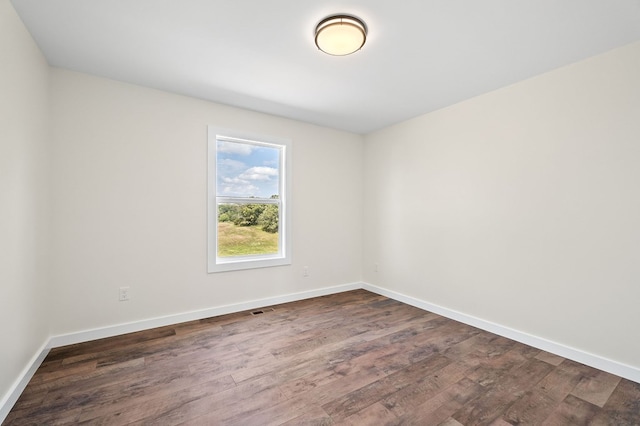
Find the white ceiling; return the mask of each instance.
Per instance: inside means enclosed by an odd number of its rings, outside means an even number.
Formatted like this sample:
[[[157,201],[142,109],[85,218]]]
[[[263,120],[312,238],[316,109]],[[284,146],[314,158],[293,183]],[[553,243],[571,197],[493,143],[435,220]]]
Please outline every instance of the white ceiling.
[[[15,0],[11,1],[51,65],[222,103],[364,134],[618,47],[640,39],[640,0],[330,0],[322,1],[300,0]],[[369,38],[361,51],[347,57],[333,57],[319,52],[313,42],[315,24],[334,12],[358,15],[369,26]]]

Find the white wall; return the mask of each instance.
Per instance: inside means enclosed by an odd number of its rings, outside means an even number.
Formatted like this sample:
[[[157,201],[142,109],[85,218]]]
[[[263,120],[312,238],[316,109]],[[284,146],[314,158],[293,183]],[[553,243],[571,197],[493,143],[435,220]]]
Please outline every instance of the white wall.
[[[53,223],[52,278],[55,291],[51,300],[55,308],[51,320],[54,335],[300,292],[360,281],[362,258],[362,187],[363,137],[356,135],[63,70],[52,69],[53,133]],[[238,272],[207,274],[206,241],[207,124],[290,139],[293,144],[293,265]],[[118,302],[119,286],[131,286],[131,301]],[[302,275],[303,266],[308,266],[311,273],[306,279]]]
[[[367,136],[365,140],[365,200],[364,281],[422,300],[639,368],[640,340],[636,337],[640,319],[640,57],[640,44],[634,44],[414,119]]]
[[[47,279],[48,191],[46,178],[48,171],[48,118],[49,112],[48,65],[8,0],[0,0],[0,294],[0,409],[10,390],[48,337],[46,301]]]

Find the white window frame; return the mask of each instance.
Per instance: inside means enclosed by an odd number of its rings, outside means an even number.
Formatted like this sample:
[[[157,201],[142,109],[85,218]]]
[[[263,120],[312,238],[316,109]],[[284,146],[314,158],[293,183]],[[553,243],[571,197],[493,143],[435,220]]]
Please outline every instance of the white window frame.
[[[208,125],[208,272],[210,273],[279,266],[291,264],[291,155],[292,145],[290,140],[281,138],[252,134]],[[225,197],[217,195],[217,140],[222,140],[276,148],[280,149],[279,192],[279,199]],[[223,202],[243,204],[280,204],[279,208],[278,253],[265,255],[236,256],[230,257],[218,257],[217,239],[218,229],[218,202]]]

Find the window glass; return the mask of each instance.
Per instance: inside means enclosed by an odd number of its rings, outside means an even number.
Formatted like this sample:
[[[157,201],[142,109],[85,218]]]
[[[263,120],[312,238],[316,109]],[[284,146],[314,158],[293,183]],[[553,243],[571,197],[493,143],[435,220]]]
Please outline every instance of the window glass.
[[[279,220],[279,206],[275,204],[253,204],[218,203],[218,241],[217,256],[223,258],[238,256],[259,255],[273,255],[279,252],[278,224]]]

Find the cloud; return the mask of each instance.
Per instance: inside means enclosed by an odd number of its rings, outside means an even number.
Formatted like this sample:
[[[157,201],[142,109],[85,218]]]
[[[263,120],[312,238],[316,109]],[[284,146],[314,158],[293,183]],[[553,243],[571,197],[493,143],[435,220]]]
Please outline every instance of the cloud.
[[[237,143],[222,141],[217,141],[217,151],[219,152],[233,154],[241,155],[245,156],[250,155],[254,148],[253,145]]]
[[[219,183],[219,187],[223,195],[240,196],[251,196],[259,190],[258,186],[252,185],[249,181],[242,179],[238,177],[232,178],[226,177]]]
[[[217,162],[217,166],[223,170],[223,174],[229,174],[229,172],[239,172],[246,169],[247,165],[244,162],[232,159],[221,159]]]
[[[223,183],[228,184],[237,184],[235,185],[242,184],[246,185],[250,184],[250,182],[246,180],[244,180],[238,177],[230,178],[232,177],[224,177],[222,180]]]
[[[239,175],[239,178],[251,181],[266,181],[271,180],[272,177],[278,177],[278,169],[270,167],[253,167],[248,169],[243,173]]]

